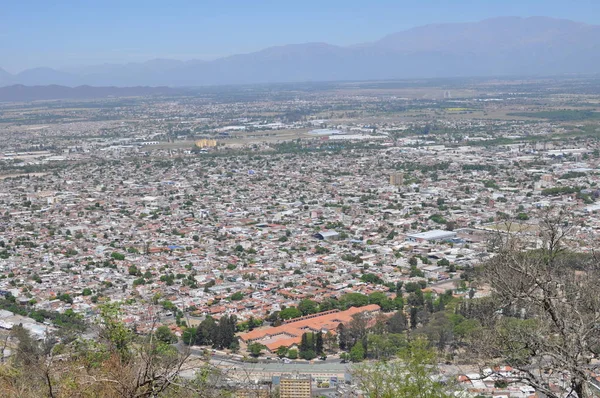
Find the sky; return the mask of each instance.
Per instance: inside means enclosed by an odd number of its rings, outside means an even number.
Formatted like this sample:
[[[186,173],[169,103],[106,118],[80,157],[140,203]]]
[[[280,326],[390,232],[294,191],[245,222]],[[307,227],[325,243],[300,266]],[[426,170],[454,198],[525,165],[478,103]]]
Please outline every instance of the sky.
[[[108,63],[140,62],[156,58],[209,60],[228,55],[256,51],[270,46],[310,42],[324,42],[337,45],[347,45],[376,40],[388,34],[431,23],[471,22],[498,16],[549,16],[600,25],[600,0],[345,0],[88,0],[1,0],[0,5],[0,67],[12,73],[35,67],[61,68]]]

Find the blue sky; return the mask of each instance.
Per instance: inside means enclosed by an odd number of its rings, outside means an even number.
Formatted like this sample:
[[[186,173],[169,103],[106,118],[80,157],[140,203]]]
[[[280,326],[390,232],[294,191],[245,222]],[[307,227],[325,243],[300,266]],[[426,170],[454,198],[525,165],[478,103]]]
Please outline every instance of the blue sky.
[[[340,45],[345,45],[375,40],[387,34],[430,23],[475,21],[496,16],[547,16],[563,18],[600,25],[600,0],[340,0],[212,0],[162,0],[1,0],[0,5],[0,67],[12,72],[39,66],[61,67],[97,64],[108,62],[134,62],[157,58],[192,59],[212,59],[222,56],[259,50],[268,46],[308,42],[324,42]]]

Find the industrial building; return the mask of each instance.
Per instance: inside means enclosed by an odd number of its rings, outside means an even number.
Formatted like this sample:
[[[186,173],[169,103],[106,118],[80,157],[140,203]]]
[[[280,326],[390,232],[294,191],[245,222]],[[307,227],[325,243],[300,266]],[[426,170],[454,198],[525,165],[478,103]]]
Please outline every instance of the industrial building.
[[[421,232],[423,233],[410,234],[406,235],[406,240],[412,242],[434,242],[450,240],[456,238],[457,233],[453,231],[441,230],[430,230],[432,231]]]

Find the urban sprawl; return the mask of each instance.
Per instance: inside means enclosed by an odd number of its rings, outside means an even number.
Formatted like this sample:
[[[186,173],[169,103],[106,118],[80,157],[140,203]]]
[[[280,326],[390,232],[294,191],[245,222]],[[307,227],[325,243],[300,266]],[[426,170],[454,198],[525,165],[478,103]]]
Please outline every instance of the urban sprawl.
[[[532,397],[537,391],[524,383],[502,383],[521,376],[504,362],[489,370],[470,358],[463,343],[476,333],[480,322],[469,315],[468,302],[490,296],[490,286],[476,281],[477,268],[495,256],[498,241],[510,234],[528,241],[533,250],[541,244],[541,221],[547,209],[564,209],[575,221],[566,242],[573,251],[592,254],[598,245],[600,180],[600,152],[596,82],[573,80],[566,89],[559,81],[392,83],[259,87],[196,90],[179,96],[0,104],[0,337],[20,324],[40,341],[55,333],[65,324],[96,323],[103,305],[118,302],[122,322],[140,335],[154,333],[158,325],[179,346],[190,345],[193,359],[228,371],[222,383],[239,385],[238,396],[249,396],[248,388],[267,395],[276,385],[281,396],[363,396],[353,367],[394,356],[394,338],[422,335],[440,352],[438,377],[456,384],[461,396]],[[565,376],[557,373],[552,382],[558,392],[564,385]],[[81,338],[95,339],[93,329],[81,329]]]

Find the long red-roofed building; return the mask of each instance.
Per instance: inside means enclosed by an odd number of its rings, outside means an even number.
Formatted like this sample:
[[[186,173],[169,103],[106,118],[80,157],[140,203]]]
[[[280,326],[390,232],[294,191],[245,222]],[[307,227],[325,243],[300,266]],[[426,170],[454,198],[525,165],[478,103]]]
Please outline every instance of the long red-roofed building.
[[[241,340],[247,343],[256,342],[263,344],[269,351],[273,352],[282,346],[289,347],[300,344],[303,333],[316,332],[330,332],[335,334],[339,324],[348,324],[354,315],[360,313],[367,313],[372,316],[380,311],[380,305],[372,304],[361,307],[352,307],[345,311],[333,310],[321,313],[306,316],[288,321],[280,326],[254,330],[240,335]]]

